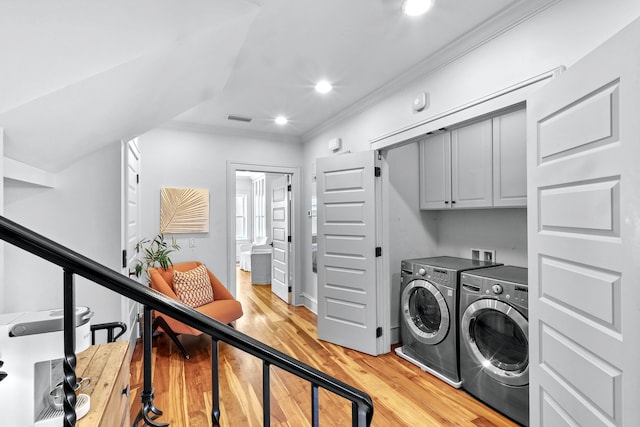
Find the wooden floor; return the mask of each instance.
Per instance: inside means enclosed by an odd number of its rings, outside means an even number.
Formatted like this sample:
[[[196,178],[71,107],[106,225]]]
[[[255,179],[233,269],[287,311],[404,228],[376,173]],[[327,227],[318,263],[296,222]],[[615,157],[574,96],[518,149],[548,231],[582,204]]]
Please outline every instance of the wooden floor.
[[[243,305],[244,315],[236,324],[237,329],[368,393],[374,400],[373,426],[474,426],[478,427],[511,426],[515,424],[463,392],[455,389],[397,356],[394,352],[373,357],[316,339],[316,315],[303,307],[289,306],[270,293],[270,286],[251,286],[249,273],[238,270],[238,297]],[[153,364],[155,404],[164,413],[157,421],[168,422],[174,427],[188,427],[211,426],[211,377],[210,340],[205,337],[182,336],[182,341],[191,355],[190,360],[184,360],[174,344],[164,334],[154,339]],[[221,425],[231,427],[262,426],[262,363],[258,360],[221,342],[220,347],[221,408]],[[310,426],[310,385],[279,369],[271,368],[271,426]],[[320,427],[351,425],[351,404],[325,391],[320,391]],[[140,394],[142,390],[142,350],[138,341],[131,364],[131,422],[140,410]]]

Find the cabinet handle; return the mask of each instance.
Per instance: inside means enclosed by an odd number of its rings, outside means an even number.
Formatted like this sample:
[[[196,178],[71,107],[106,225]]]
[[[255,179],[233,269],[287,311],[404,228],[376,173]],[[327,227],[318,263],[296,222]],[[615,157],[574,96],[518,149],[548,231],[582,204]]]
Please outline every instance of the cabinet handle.
[[[443,203],[448,204],[449,204],[449,201],[446,201]]]
[[[453,204],[454,204],[457,202],[455,201],[450,202]]]

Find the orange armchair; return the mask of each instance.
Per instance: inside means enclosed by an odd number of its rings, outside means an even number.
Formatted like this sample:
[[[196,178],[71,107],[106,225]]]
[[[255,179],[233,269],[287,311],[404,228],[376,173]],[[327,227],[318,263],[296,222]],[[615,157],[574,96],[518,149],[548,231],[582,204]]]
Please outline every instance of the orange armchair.
[[[213,273],[207,269],[213,291],[214,301],[194,308],[198,311],[225,324],[231,324],[243,315],[241,303],[237,301]],[[203,264],[199,262],[184,262],[175,264],[166,270],[162,268],[149,268],[148,273],[152,288],[176,300],[180,301],[173,287],[173,271],[187,272]],[[159,328],[166,332],[176,344],[187,360],[189,356],[182,344],[177,338],[178,334],[200,335],[202,332],[172,318],[162,313],[156,311],[153,326],[154,331]]]

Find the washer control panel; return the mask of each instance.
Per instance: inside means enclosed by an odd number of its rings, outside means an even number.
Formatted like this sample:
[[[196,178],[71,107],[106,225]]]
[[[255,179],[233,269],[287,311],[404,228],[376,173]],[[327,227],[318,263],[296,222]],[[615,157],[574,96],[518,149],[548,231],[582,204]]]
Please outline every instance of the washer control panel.
[[[408,279],[408,275],[412,279],[422,279],[431,281],[443,285],[452,286],[453,282],[452,278],[454,273],[448,270],[436,268],[430,266],[419,264],[415,264],[406,261],[402,261],[402,270],[401,274],[404,282]]]
[[[433,281],[444,285],[451,285],[449,276],[450,272],[446,270],[441,269],[433,268],[431,272],[431,274],[428,278]]]

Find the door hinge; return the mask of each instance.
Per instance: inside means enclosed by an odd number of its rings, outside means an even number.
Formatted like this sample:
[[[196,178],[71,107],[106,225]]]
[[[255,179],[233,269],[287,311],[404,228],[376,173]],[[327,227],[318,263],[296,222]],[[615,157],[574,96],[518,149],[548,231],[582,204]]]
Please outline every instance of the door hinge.
[[[292,292],[292,286],[290,286],[289,285],[288,290],[289,293]]]
[[[376,330],[376,338],[378,338],[382,337],[383,333],[383,331],[382,327],[377,327]]]
[[[382,248],[380,247],[376,247],[375,250],[375,256],[378,257],[382,256]]]
[[[124,249],[122,251],[122,268],[128,267],[127,266],[127,251],[128,250]]]
[[[288,239],[288,243],[291,243],[292,241],[292,236],[289,235],[287,239]]]
[[[288,184],[287,189],[287,191],[291,192],[292,190],[292,185],[290,184]]]
[[[374,168],[374,176],[376,177],[380,177],[381,175],[381,168],[377,166],[375,167]]]
[[[136,183],[139,184],[140,180],[140,175],[138,174],[136,174]]]

